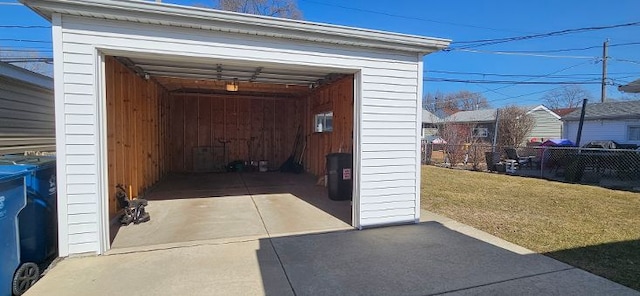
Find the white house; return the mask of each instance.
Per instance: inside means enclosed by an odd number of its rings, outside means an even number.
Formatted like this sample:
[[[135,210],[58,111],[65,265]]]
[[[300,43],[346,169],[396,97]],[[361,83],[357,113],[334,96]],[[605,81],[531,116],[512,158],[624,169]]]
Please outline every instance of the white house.
[[[55,151],[54,105],[53,79],[4,62],[0,62],[0,154],[21,153],[25,151]]]
[[[56,138],[58,160],[59,232],[60,256],[88,252],[101,254],[109,249],[109,221],[114,212],[112,189],[116,182],[132,180],[134,193],[144,191],[170,171],[196,171],[199,141],[216,142],[219,125],[227,119],[214,115],[235,116],[243,111],[254,115],[233,117],[235,128],[221,128],[220,133],[234,133],[229,153],[239,157],[247,155],[245,142],[263,129],[246,128],[242,123],[259,119],[277,136],[264,138],[274,150],[260,149],[273,164],[290,150],[297,126],[302,126],[309,139],[305,167],[310,173],[321,174],[326,152],[353,151],[353,193],[352,226],[357,229],[379,225],[418,222],[420,217],[420,163],[421,103],[423,84],[423,56],[448,46],[449,40],[290,20],[143,1],[103,0],[21,0],[28,7],[52,22],[55,82]],[[225,106],[214,103],[233,95],[235,99]],[[252,104],[257,95],[270,100]],[[324,126],[317,132],[318,122]],[[199,127],[196,132],[187,126]]]
[[[623,101],[619,102],[590,103],[586,106],[584,122],[580,144],[585,144],[591,141],[602,140],[612,140],[622,144],[640,144],[640,101]],[[579,124],[581,109],[578,109],[568,115],[561,117],[564,124],[564,137],[575,142]]]

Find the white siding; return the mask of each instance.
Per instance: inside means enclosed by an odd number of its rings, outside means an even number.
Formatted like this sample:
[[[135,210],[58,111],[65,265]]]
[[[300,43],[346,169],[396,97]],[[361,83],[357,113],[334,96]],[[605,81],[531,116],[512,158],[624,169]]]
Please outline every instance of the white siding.
[[[562,122],[556,117],[551,114],[545,110],[540,109],[534,111],[530,113],[533,117],[535,121],[535,126],[529,134],[528,138],[536,138],[542,142],[541,139],[547,140],[550,139],[557,139],[562,137]]]
[[[62,48],[64,80],[63,93],[57,100],[63,100],[64,112],[58,118],[65,121],[65,137],[59,140],[66,149],[66,165],[63,169],[66,176],[68,194],[65,198],[69,204],[67,216],[69,223],[67,240],[69,253],[93,251],[100,252],[99,231],[93,224],[99,224],[100,203],[107,197],[99,196],[98,143],[99,139],[96,112],[96,51],[101,50],[107,52],[137,52],[143,56],[150,54],[180,56],[184,59],[198,58],[202,62],[212,59],[222,59],[289,64],[303,66],[340,69],[361,74],[361,99],[355,110],[361,110],[359,128],[361,153],[356,153],[356,163],[360,163],[361,183],[357,219],[355,227],[364,227],[388,223],[407,223],[416,221],[419,213],[419,163],[416,149],[419,138],[419,123],[420,59],[419,55],[344,47],[320,46],[316,44],[277,40],[253,36],[241,36],[191,29],[150,25],[67,16],[63,16],[62,29],[63,44]]]
[[[638,141],[628,141],[627,127],[631,125],[636,126],[640,125],[640,120],[627,119],[629,120],[585,120],[583,127],[580,145],[583,145],[591,141],[598,140],[612,140],[622,144],[640,144]],[[568,121],[564,123],[565,129],[565,138],[575,142],[578,128],[578,121]]]
[[[55,139],[54,116],[54,99],[53,90],[22,81],[0,75],[0,154],[9,153],[20,153],[26,150],[35,150],[50,151],[54,150]]]

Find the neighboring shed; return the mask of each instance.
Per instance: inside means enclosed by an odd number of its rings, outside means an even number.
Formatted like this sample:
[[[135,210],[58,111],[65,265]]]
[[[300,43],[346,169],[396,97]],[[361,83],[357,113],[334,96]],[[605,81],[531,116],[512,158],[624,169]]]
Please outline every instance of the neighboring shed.
[[[0,62],[0,154],[22,153],[26,151],[55,151],[55,144],[54,103],[53,79],[4,62]]]
[[[612,140],[624,144],[640,144],[640,101],[622,101],[620,102],[590,103],[586,106],[585,117],[580,144],[600,140]],[[575,142],[576,139],[581,110],[579,109],[561,118],[564,125],[564,137]]]
[[[251,158],[251,139],[261,139],[258,159],[265,157],[273,167],[291,152],[298,125],[308,141],[304,159],[306,171],[323,176],[326,153],[342,151],[353,152],[353,172],[344,173],[345,178],[353,177],[352,227],[358,228],[401,223],[418,223],[420,218],[420,165],[421,103],[423,84],[423,55],[448,47],[448,40],[400,34],[143,1],[105,0],[21,0],[29,7],[52,22],[58,155],[59,239],[61,256],[86,252],[104,253],[110,248],[108,220],[114,215],[113,190],[115,183],[133,180],[133,196],[142,193],[169,172],[192,172],[199,164],[198,147],[217,149],[219,141],[229,140],[229,154],[242,159]]]
[[[549,139],[557,139],[562,137],[562,127],[563,125],[559,115],[542,105],[539,105],[529,110],[527,113],[533,117],[535,121],[535,125],[527,137],[527,142],[539,142],[541,143]]]

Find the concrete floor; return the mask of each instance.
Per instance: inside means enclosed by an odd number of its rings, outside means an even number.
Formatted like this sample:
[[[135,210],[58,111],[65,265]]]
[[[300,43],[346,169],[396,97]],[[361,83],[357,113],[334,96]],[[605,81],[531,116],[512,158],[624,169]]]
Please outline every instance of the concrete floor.
[[[325,187],[315,185],[314,176],[278,173],[215,173],[213,174],[178,174],[169,176],[155,187],[145,198],[150,201],[146,209],[151,214],[151,221],[137,225],[132,224],[112,231],[113,240],[111,253],[118,253],[161,248],[186,242],[229,242],[306,233],[351,229],[351,209],[349,201],[329,201]]]
[[[425,212],[421,224],[362,230],[350,230],[313,234],[266,238],[231,242],[204,242],[112,255],[64,259],[48,272],[26,295],[295,295],[640,295],[640,293],[602,278],[509,243],[460,223]]]

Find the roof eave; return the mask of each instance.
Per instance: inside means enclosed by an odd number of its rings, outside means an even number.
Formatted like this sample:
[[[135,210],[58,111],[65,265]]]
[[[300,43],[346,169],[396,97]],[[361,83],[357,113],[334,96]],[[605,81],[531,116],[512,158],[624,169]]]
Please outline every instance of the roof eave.
[[[640,119],[640,114],[631,114],[629,115],[609,116],[593,116],[589,117],[585,116],[585,121],[588,120],[617,120],[636,119]],[[579,121],[580,119],[579,117],[575,117],[567,118],[563,117],[562,119],[561,117],[561,121]]]
[[[127,21],[127,17],[147,21],[169,23],[174,26],[190,27],[229,32],[329,43],[411,52],[426,54],[446,48],[450,44],[451,40],[409,35],[365,29],[302,21],[216,10],[204,8],[192,7],[143,1],[101,0],[19,0],[24,4],[32,9],[45,18],[50,20],[53,13],[69,14],[73,12],[82,13],[100,14]]]
[[[15,80],[49,90],[53,90],[53,79],[47,76],[37,73],[6,63],[0,62],[0,78],[4,77]]]

